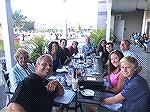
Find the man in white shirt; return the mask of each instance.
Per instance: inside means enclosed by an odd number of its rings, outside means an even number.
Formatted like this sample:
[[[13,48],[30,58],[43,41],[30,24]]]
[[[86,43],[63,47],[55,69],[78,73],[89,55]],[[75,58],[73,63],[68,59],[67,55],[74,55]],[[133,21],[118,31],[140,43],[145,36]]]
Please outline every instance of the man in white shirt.
[[[122,39],[120,43],[120,48],[124,56],[125,57],[130,56],[136,58],[138,60],[139,60],[138,56],[134,53],[131,51],[130,50],[130,44],[131,44],[129,40],[125,39]],[[142,69],[142,68],[141,64],[138,68],[137,72],[139,73]]]
[[[130,49],[130,41],[129,41],[125,39],[121,40],[120,44],[120,48],[125,57],[129,56],[136,57],[134,58],[138,59],[138,56],[134,54],[136,53],[131,52]]]

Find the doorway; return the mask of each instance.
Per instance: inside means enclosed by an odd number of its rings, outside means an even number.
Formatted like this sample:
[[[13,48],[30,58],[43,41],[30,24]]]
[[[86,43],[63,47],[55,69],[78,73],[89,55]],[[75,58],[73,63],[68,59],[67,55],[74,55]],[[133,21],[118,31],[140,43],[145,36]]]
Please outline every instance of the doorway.
[[[116,39],[117,41],[121,41],[123,39],[124,33],[124,28],[125,20],[118,20],[116,21],[115,22],[115,35],[117,38]]]

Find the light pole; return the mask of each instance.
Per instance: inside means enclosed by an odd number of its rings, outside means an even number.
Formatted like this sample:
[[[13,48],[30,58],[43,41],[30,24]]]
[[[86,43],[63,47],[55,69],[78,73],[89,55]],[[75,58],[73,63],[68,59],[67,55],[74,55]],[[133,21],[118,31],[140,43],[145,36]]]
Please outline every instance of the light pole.
[[[66,0],[63,0],[64,4],[64,8],[65,16],[65,24],[64,35],[66,38],[67,39],[68,30],[67,27],[68,27],[67,24],[67,11],[66,6],[67,8]]]
[[[66,17],[66,21],[65,25],[66,33],[65,31],[66,38],[66,40],[68,36],[68,32],[67,19],[67,14]]]

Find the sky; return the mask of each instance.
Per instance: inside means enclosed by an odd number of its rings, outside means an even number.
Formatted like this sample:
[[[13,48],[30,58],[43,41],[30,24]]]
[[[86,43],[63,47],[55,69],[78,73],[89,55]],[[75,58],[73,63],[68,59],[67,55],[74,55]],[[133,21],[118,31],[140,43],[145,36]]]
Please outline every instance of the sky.
[[[60,25],[64,24],[66,21],[67,20],[68,25],[70,25],[74,26],[78,24],[86,26],[93,25],[91,26],[96,25],[98,13],[98,4],[97,0],[65,0],[67,2],[64,2],[64,0],[12,0],[11,1],[11,7],[13,11],[17,10],[21,10],[23,14],[24,15],[28,17],[30,19],[40,23],[55,24]]]

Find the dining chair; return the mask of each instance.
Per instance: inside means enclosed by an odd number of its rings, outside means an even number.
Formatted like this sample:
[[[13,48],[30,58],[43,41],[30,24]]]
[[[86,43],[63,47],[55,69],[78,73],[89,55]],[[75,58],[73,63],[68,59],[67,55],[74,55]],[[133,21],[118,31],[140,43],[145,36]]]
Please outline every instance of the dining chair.
[[[2,70],[5,81],[5,93],[7,97],[8,101],[9,102],[11,98],[11,97],[14,93],[10,91],[10,86],[9,73],[8,73],[4,71],[3,72]]]

